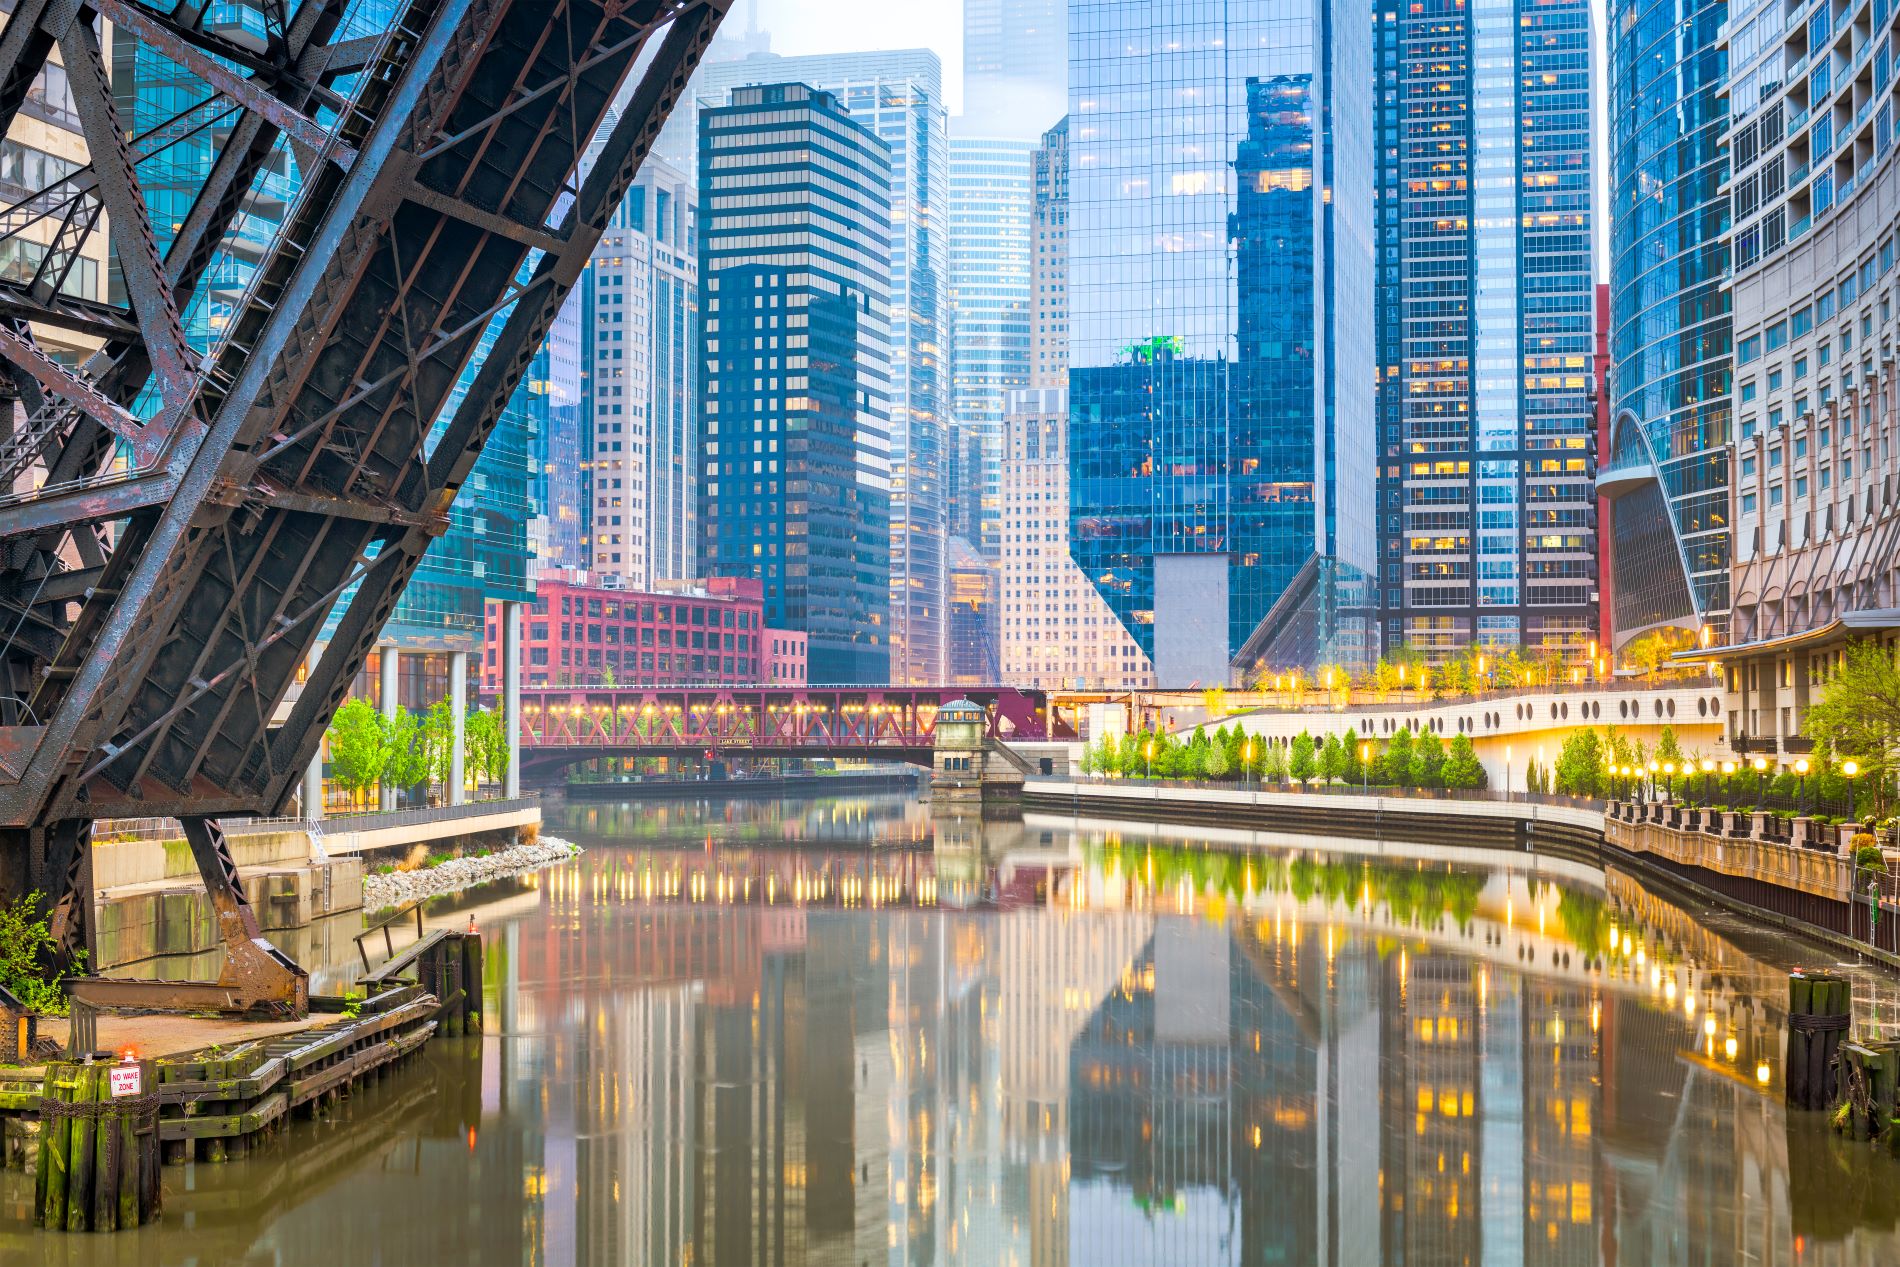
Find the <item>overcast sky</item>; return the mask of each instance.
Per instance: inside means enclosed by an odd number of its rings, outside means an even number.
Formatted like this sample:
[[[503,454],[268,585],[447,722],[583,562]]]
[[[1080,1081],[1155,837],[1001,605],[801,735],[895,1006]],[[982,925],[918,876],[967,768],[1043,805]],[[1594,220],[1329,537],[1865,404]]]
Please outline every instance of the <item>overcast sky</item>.
[[[962,110],[962,0],[739,0],[726,21],[744,30],[756,11],[758,24],[771,33],[773,50],[786,55],[919,47],[935,49],[942,63],[947,110],[954,115]]]

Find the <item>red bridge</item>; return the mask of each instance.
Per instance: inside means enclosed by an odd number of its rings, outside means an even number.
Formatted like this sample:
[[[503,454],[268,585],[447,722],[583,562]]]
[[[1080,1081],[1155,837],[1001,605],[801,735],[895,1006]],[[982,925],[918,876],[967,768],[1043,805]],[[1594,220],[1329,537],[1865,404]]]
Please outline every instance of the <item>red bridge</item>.
[[[944,703],[965,698],[985,708],[990,738],[1024,741],[1075,738],[1074,725],[1051,713],[1046,691],[1007,688],[754,688],[543,687],[521,689],[521,760],[524,774],[550,774],[575,762],[609,756],[717,755],[875,757],[926,765],[931,762],[937,712]]]

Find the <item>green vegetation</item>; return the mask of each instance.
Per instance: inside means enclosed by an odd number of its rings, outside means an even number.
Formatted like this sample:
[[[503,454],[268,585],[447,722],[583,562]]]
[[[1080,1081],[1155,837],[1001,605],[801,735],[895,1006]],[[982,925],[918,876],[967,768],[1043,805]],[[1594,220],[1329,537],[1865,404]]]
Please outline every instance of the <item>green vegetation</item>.
[[[1892,649],[1867,640],[1858,640],[1849,644],[1823,685],[1819,700],[1810,707],[1804,719],[1804,733],[1815,741],[1817,753],[1824,744],[1830,752],[1845,754],[1855,761],[1874,814],[1885,816],[1891,803],[1890,783],[1900,757],[1900,669]]]
[[[360,808],[370,790],[385,786],[403,789],[448,787],[453,759],[453,711],[449,701],[439,701],[422,715],[400,707],[393,718],[384,717],[367,699],[352,698],[339,708],[328,730],[330,780],[345,789]],[[498,707],[471,710],[465,720],[465,773],[494,784],[504,780],[509,762],[504,728]]]
[[[61,1015],[67,1011],[67,1002],[59,983],[66,973],[47,971],[46,962],[55,948],[47,917],[40,911],[41,893],[31,892],[6,905],[0,905],[0,982],[29,1009],[45,1014]],[[73,968],[83,967],[84,952],[78,952]]]
[[[1402,729],[1387,743],[1362,738],[1353,730],[1315,735],[1303,731],[1284,744],[1245,735],[1238,726],[1223,726],[1211,731],[1202,726],[1184,736],[1147,730],[1095,742],[1083,752],[1082,773],[1108,776],[1237,782],[1241,780],[1343,783],[1383,787],[1484,788],[1488,780],[1469,736],[1458,735],[1447,745],[1432,731],[1417,735]]]

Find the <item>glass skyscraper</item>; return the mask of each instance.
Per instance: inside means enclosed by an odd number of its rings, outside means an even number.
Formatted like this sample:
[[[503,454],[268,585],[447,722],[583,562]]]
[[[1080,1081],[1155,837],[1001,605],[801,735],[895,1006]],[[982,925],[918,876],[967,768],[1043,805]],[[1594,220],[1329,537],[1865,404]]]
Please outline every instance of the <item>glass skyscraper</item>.
[[[703,342],[701,365],[700,575],[759,578],[770,626],[806,632],[811,683],[878,684],[889,680],[890,512],[890,148],[845,110],[838,98],[800,83],[737,87],[729,104],[700,110],[699,191]]]
[[[1538,648],[1581,660],[1594,634],[1594,467],[1591,402],[1593,344],[1590,10],[1588,0],[1551,0],[1522,8],[1505,0],[1378,1],[1374,33],[1378,74],[1380,281],[1381,604],[1386,647],[1404,644],[1437,659],[1471,646]]]
[[[698,107],[723,103],[732,87],[798,81],[834,95],[855,121],[886,142],[890,156],[890,320],[892,332],[889,397],[890,437],[890,644],[892,681],[927,684],[945,680],[947,579],[945,545],[948,535],[950,342],[948,144],[939,58],[926,48],[787,57],[758,52],[736,61],[702,64],[695,77]]]
[[[1160,687],[1226,684],[1237,651],[1251,664],[1363,659],[1372,630],[1341,613],[1374,565],[1372,24],[1367,9],[1266,0],[1212,6],[1192,0],[1075,0],[1070,9],[1071,550],[1079,566],[1151,657]]]
[[[956,135],[951,140],[950,223],[952,414],[955,426],[974,434],[980,456],[980,481],[958,494],[976,495],[979,538],[970,542],[985,558],[995,559],[1000,542],[1000,471],[1003,448],[1003,422],[1009,392],[1028,388],[1031,368],[1032,142]]]
[[[1619,644],[1656,628],[1725,630],[1729,606],[1732,335],[1728,287],[1730,199],[1723,189],[1730,163],[1722,142],[1729,111],[1725,87],[1729,49],[1718,40],[1729,11],[1727,0],[1623,0],[1610,9],[1611,316],[1614,393],[1610,453],[1603,459],[1598,488],[1611,498],[1614,630]]]
[[[963,0],[964,118],[974,133],[1033,140],[1060,119],[1067,108],[1068,0]]]

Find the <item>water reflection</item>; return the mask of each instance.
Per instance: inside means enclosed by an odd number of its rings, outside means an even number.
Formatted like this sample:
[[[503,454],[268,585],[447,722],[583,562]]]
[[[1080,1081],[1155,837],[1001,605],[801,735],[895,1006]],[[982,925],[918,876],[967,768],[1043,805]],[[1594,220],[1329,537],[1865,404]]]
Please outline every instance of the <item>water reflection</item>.
[[[574,864],[457,906],[489,930],[492,1033],[478,1043],[438,1044],[425,1068],[357,1100],[348,1126],[299,1125],[335,1151],[305,1191],[282,1186],[289,1148],[220,1170],[195,1166],[140,1261],[820,1264],[1419,1263],[1867,1263],[1896,1261],[1900,1168],[1851,1150],[1779,1107],[1786,968],[1812,952],[1578,864],[1327,840],[1324,851],[1216,852],[1140,835],[1033,821],[1002,829],[935,824],[906,803],[859,801],[626,815],[589,805],[565,825],[590,851]],[[1889,1028],[1900,1007],[1891,980],[1853,972],[1861,1024]],[[194,1204],[224,1194],[268,1194],[253,1205]]]

